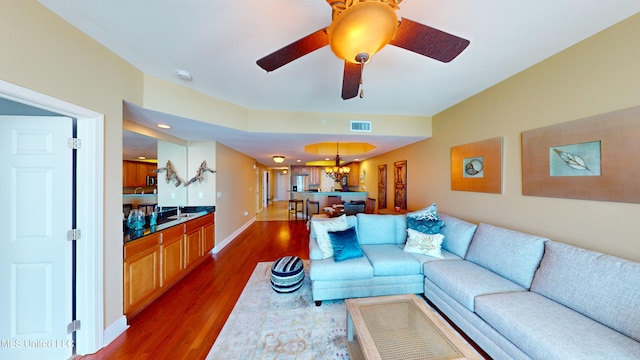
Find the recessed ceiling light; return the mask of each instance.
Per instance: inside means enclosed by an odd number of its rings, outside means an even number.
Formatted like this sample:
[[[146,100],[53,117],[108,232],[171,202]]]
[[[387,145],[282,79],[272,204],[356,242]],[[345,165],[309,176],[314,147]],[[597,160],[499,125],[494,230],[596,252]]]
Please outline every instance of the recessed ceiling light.
[[[301,159],[299,159],[295,160],[299,163],[301,162]]]
[[[143,160],[147,159],[146,158],[145,156],[138,156],[138,159]]]
[[[171,126],[166,124],[157,124],[155,125],[159,128],[166,129],[171,129]]]
[[[184,70],[177,70],[176,72],[176,76],[182,80],[185,81],[192,81],[193,78],[191,74],[188,72]]]

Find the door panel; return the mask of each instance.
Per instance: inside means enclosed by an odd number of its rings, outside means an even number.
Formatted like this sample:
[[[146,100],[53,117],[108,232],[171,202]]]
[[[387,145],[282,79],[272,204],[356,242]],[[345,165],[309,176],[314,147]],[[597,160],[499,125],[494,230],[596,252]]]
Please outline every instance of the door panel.
[[[0,348],[0,358],[31,358],[66,359],[72,355],[72,337],[67,332],[67,325],[72,321],[72,263],[71,242],[65,238],[72,225],[72,150],[67,147],[67,139],[72,136],[72,119],[64,117],[40,117],[0,116],[0,178],[5,180],[6,190],[0,193],[0,202],[8,211],[8,216],[0,216],[0,287],[7,290],[0,292],[0,318],[9,320],[0,322],[0,338],[4,342]]]

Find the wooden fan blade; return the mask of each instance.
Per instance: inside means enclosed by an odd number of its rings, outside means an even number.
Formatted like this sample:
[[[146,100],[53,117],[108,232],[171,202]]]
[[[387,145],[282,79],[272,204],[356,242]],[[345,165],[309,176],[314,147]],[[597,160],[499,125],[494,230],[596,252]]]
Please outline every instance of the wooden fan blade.
[[[268,72],[275,70],[282,66],[287,64],[305,55],[329,44],[328,36],[325,28],[323,28],[300,39],[256,61],[258,66],[259,66]]]
[[[395,36],[389,43],[405,49],[434,59],[446,63],[451,61],[461,53],[470,43],[470,41],[445,32],[413,21],[403,17]]]
[[[360,85],[361,75],[361,64],[355,64],[345,61],[343,80],[342,93],[342,99],[345,100],[353,98],[357,96]]]

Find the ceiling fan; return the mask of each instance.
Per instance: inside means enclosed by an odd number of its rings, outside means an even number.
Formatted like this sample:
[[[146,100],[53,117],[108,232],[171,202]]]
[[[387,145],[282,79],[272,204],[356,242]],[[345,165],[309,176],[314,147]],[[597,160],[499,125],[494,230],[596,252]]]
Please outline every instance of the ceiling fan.
[[[344,68],[342,92],[342,99],[347,100],[357,96],[362,82],[362,74],[365,63],[369,62],[372,56],[386,45],[389,44],[447,63],[459,55],[469,44],[467,40],[434,28],[403,18],[399,22],[395,12],[402,0],[326,0],[332,8],[332,23],[327,27],[316,31],[258,60],[256,64],[268,72],[275,70],[291,62],[324,46],[329,45],[336,56],[344,60]]]

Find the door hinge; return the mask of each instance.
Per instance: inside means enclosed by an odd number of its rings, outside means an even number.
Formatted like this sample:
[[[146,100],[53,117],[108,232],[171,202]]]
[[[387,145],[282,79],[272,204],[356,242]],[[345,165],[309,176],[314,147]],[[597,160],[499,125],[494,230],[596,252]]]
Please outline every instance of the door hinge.
[[[79,149],[81,146],[81,140],[78,138],[68,138],[67,140],[67,144],[69,148],[74,149]]]
[[[79,240],[81,237],[81,233],[80,229],[72,229],[67,232],[67,239],[68,241],[72,241]]]
[[[72,333],[81,329],[81,321],[79,320],[73,320],[72,322],[68,324],[67,328],[68,334],[72,334]]]

